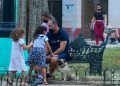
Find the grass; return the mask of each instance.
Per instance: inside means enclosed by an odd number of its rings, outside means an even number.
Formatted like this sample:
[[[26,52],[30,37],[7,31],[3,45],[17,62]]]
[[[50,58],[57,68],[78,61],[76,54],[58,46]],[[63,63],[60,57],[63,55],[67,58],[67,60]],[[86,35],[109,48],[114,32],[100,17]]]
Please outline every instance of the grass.
[[[105,49],[103,57],[103,63],[102,64],[103,70],[107,68],[111,68],[112,69],[116,68],[120,68],[120,48],[109,48]],[[80,65],[81,67],[80,68],[80,72],[78,72],[79,74],[77,75],[82,76],[86,75],[85,74],[85,69],[88,68],[89,65],[88,64],[84,64],[80,63],[82,64],[69,64],[75,67],[73,68],[76,68],[77,71],[77,69],[76,65]],[[61,74],[59,73],[61,72],[55,72],[56,78],[56,79],[60,79]],[[74,71],[75,71],[75,69],[71,69]]]
[[[108,68],[120,68],[120,48],[107,48],[104,53],[103,58],[103,69]]]

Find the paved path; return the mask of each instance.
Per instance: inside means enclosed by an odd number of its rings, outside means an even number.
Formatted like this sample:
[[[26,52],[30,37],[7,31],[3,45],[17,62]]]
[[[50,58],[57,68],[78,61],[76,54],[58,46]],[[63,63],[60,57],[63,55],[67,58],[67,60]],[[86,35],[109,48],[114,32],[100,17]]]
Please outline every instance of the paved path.
[[[113,44],[110,44],[108,41],[108,45],[107,43],[106,48],[116,48],[114,47],[119,48],[120,48],[120,43],[115,42],[117,43]],[[86,40],[88,44],[95,45],[96,45],[95,41]],[[102,43],[100,40],[100,45]]]
[[[103,76],[88,76],[86,77],[82,77],[82,79],[78,81],[67,81],[53,80],[48,80],[49,85],[46,86],[102,86],[103,86],[103,82],[104,84],[103,80]],[[2,86],[7,86],[6,83],[6,81],[3,81],[2,84]],[[108,84],[104,86],[111,86],[110,85],[111,82],[109,81],[105,83]],[[16,86],[16,82],[14,80],[13,86]],[[17,86],[20,86],[20,83],[18,83]],[[46,85],[37,85],[40,86],[44,86]],[[29,86],[31,86],[30,84]],[[1,85],[0,84],[0,86],[1,86]],[[8,84],[8,86],[9,86],[9,85]]]
[[[92,85],[86,85],[86,84],[84,85],[84,84],[79,84],[79,85],[73,84],[73,82],[72,83],[69,83],[70,84],[66,83],[64,84],[64,83],[60,84],[62,82],[54,81],[54,83],[53,84],[50,84],[46,86],[92,86]],[[6,84],[6,81],[4,81],[2,82],[2,86],[11,86]],[[14,82],[12,86],[16,86],[16,83]],[[45,85],[37,85],[37,86],[45,86]],[[19,82],[17,86],[20,86],[20,83]],[[31,85],[28,85],[28,86],[31,86]],[[57,82],[57,83],[56,83]],[[54,83],[55,83],[55,84]],[[57,84],[58,83],[58,84]],[[1,86],[1,85],[0,85]]]
[[[120,48],[120,43],[115,43],[117,44],[108,44],[107,43],[106,48],[112,48],[117,47],[115,48]]]

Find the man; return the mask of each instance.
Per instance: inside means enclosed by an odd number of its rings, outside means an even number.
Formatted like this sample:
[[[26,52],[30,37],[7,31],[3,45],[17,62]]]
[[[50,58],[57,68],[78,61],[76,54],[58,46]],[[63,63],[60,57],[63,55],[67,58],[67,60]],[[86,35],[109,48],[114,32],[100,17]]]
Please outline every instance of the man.
[[[51,76],[56,68],[57,68],[57,59],[63,59],[68,60],[69,58],[68,50],[69,46],[69,38],[67,33],[60,28],[59,28],[56,20],[54,19],[52,19],[48,21],[48,23],[49,31],[47,35],[49,40],[50,45],[53,52],[54,56],[52,56],[48,55],[47,58],[47,63],[51,64],[50,65],[50,74],[47,75],[50,76]]]

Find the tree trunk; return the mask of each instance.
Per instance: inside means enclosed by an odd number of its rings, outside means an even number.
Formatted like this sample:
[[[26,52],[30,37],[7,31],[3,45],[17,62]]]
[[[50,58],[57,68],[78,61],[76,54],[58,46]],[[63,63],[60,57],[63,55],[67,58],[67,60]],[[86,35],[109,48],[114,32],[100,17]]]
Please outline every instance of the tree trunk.
[[[35,29],[35,27],[41,24],[41,13],[45,11],[48,11],[48,1],[46,0],[30,0],[29,7],[29,30],[28,37],[29,35],[28,40],[29,43],[32,39],[32,35]]]
[[[25,30],[26,24],[26,0],[19,0],[19,4],[17,5],[19,5],[18,12],[18,20],[17,27],[21,28]]]
[[[27,42],[29,43],[32,39],[32,36],[36,26],[41,24],[41,13],[45,11],[45,12],[48,11],[46,12],[50,11],[48,9],[48,0],[19,0],[19,21],[18,25],[20,28],[24,28],[26,31]]]

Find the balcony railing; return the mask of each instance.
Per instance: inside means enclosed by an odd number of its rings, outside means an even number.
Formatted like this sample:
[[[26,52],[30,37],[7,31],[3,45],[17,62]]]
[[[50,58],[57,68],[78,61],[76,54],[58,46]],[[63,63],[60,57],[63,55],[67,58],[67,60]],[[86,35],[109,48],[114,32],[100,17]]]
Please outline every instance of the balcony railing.
[[[0,23],[0,37],[10,37],[10,32],[15,28],[16,24],[15,22],[4,22]]]
[[[2,22],[0,25],[0,30],[3,31],[10,31],[14,29],[16,25],[16,23],[14,22]]]

